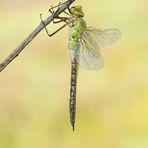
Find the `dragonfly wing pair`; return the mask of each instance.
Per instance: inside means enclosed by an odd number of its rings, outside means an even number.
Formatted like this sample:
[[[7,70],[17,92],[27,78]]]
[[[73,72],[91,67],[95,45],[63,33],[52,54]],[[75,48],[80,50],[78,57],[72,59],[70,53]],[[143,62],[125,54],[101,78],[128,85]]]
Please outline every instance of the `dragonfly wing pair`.
[[[102,68],[104,64],[103,59],[101,55],[100,48],[103,48],[113,43],[119,39],[121,35],[120,36],[120,31],[117,29],[110,29],[102,30],[90,27],[86,27],[82,33],[81,34],[79,39],[80,45],[79,55],[78,62],[82,67],[88,70],[97,70]]]

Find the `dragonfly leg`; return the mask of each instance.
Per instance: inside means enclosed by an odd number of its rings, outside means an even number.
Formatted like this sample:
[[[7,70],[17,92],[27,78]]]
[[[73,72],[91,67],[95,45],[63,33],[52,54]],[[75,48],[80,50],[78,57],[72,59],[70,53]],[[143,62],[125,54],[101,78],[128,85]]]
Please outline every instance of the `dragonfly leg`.
[[[72,15],[64,10],[63,12],[67,15],[69,16],[73,16]]]
[[[54,24],[62,22],[67,22],[65,21],[69,18],[65,17],[58,17],[60,16],[56,17],[57,18],[53,19],[53,23],[56,23]],[[58,21],[55,21],[55,19],[58,19]]]
[[[54,18],[53,23],[56,24],[62,22],[64,21],[62,20],[55,21],[55,20]]]
[[[57,11],[63,3],[60,3],[59,1],[59,5],[53,6],[52,4],[51,7],[48,11],[52,14],[55,12],[54,9],[54,8],[58,7]],[[69,16],[71,16],[70,10],[69,6],[68,9],[69,13],[64,10],[63,12]]]
[[[63,12],[69,16],[72,16],[71,12],[69,7],[68,8],[67,7],[68,11],[67,13],[65,10]]]
[[[52,36],[64,28],[67,24],[65,24],[58,29],[52,33],[51,34],[47,33],[50,38]]]
[[[42,18],[42,14],[40,14],[41,21],[44,26],[46,32],[49,37],[53,36],[55,34],[65,27],[67,24],[65,24],[58,29],[52,33],[50,35],[46,27]],[[64,22],[62,21],[64,20],[60,20],[56,22],[54,23],[57,23]]]
[[[70,8],[68,6],[67,10],[68,9],[69,14],[71,14]]]
[[[55,12],[54,9],[55,8],[57,8],[58,6],[58,9],[56,11],[61,8],[60,7],[63,3],[64,5],[64,3],[59,2],[59,4],[55,6],[51,5],[51,7],[48,11],[52,14]]]
[[[51,5],[51,7],[48,11],[52,14],[54,13],[53,5]]]
[[[53,23],[59,23],[63,21],[66,21],[67,18],[65,17],[61,17],[57,16],[54,20],[53,18]],[[52,14],[54,14],[55,11],[54,10],[55,6],[54,8],[52,4],[51,7],[48,11]],[[58,3],[60,4],[55,7],[58,7],[59,10],[61,3]],[[55,19],[61,19],[59,21],[55,21]],[[65,14],[70,15],[68,13],[64,11]]]
[[[50,35],[46,27],[42,18],[42,14],[40,14],[40,18],[42,23],[44,26],[46,32],[49,37],[53,36],[55,34],[65,27],[67,24],[65,24],[51,34]],[[57,16],[54,20],[53,18],[53,22],[54,24],[62,22],[67,22],[65,21],[69,18],[63,17],[61,17]],[[55,13],[54,8],[58,8],[57,7],[59,8],[55,11],[59,11],[57,10],[60,9],[60,6],[65,3],[59,3],[58,5],[53,7],[52,5],[51,7],[48,11],[52,14],[54,14]],[[57,21],[55,21],[55,19],[60,19]]]

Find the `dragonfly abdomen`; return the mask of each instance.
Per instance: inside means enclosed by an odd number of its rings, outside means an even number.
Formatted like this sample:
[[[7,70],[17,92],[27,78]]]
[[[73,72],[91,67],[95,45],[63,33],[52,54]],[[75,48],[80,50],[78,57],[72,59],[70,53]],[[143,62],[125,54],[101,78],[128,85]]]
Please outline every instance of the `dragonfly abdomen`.
[[[74,26],[70,27],[69,36],[69,47],[71,54],[71,80],[70,97],[69,107],[70,115],[70,121],[73,128],[74,131],[75,118],[76,114],[76,93],[77,77],[77,72],[78,68],[77,64],[79,59],[78,60],[79,56],[80,44],[79,39],[81,34],[86,26],[86,25],[85,21],[81,18],[78,19],[76,19],[73,23],[73,25]]]
[[[73,128],[74,131],[75,118],[76,112],[76,92],[77,78],[77,71],[78,69],[76,60],[72,60],[71,67],[71,81],[70,96],[69,108],[70,112],[70,121]]]

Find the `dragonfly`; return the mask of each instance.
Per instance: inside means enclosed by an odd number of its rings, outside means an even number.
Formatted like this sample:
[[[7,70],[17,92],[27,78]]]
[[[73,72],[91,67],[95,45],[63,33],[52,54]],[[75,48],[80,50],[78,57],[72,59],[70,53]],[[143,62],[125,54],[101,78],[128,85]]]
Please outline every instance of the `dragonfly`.
[[[76,109],[76,103],[77,79],[78,69],[79,65],[84,68],[88,70],[97,70],[101,69],[104,65],[104,64],[100,49],[105,47],[117,41],[121,36],[121,34],[119,30],[114,28],[112,29],[106,29],[104,30],[93,27],[89,27],[84,19],[84,13],[82,7],[83,6],[78,5],[68,8],[68,12],[64,11],[67,15],[66,17],[61,17],[59,16],[53,20],[53,23],[57,23],[64,22],[66,23],[61,27],[51,34],[50,35],[45,26],[45,29],[47,33],[50,37],[62,29],[66,26],[70,27],[69,28],[69,44],[68,46],[70,51],[71,59],[71,74],[70,93],[69,106],[70,118],[70,122],[74,131],[75,127]],[[53,15],[54,11],[54,8],[58,6],[53,7],[53,5],[49,10]],[[41,18],[42,23],[44,23],[42,17]],[[60,5],[59,3],[58,8]]]

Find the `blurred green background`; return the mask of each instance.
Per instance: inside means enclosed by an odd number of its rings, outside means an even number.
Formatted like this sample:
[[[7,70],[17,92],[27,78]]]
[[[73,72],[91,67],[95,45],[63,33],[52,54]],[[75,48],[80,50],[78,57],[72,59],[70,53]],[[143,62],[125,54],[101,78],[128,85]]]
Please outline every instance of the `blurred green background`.
[[[68,105],[69,101],[70,67],[70,59],[68,47],[68,29],[64,29],[53,37],[49,38],[44,30],[40,33],[6,69],[0,73],[0,148],[91,148],[148,148],[148,0],[142,0],[77,0],[73,5],[81,4],[85,13],[85,18],[88,25],[103,28],[119,28],[123,36],[117,43],[102,50],[102,54],[105,62],[105,66],[102,70],[92,72],[79,68],[77,99],[77,107],[76,130],[77,131],[73,132],[69,121],[69,112]],[[47,10],[52,5],[58,4],[59,0],[0,0],[0,62],[9,55],[8,54],[36,28],[40,22],[39,14],[42,13],[45,19],[49,14]],[[49,25],[48,28],[50,32],[54,31],[59,25]]]

